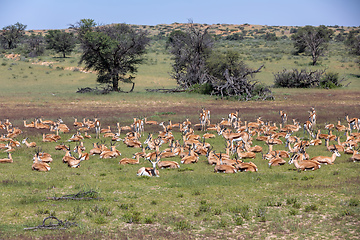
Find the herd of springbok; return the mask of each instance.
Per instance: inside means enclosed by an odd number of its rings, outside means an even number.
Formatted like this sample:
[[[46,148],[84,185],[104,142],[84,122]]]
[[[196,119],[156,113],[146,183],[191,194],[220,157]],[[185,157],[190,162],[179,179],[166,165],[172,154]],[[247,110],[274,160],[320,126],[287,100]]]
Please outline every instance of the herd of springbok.
[[[239,110],[230,114],[216,124],[212,124],[210,120],[210,110],[202,109],[199,118],[199,123],[194,124],[188,119],[180,123],[150,121],[146,118],[142,119],[134,118],[131,126],[122,126],[118,122],[115,131],[109,126],[102,128],[99,119],[84,119],[80,122],[75,118],[70,129],[60,118],[55,121],[38,118],[28,124],[25,119],[23,127],[42,130],[42,143],[31,142],[28,137],[18,142],[23,132],[19,127],[14,127],[8,119],[0,123],[0,129],[3,133],[0,138],[0,149],[7,153],[7,157],[0,159],[0,163],[13,163],[12,153],[19,147],[34,148],[32,169],[45,172],[51,169],[50,165],[54,161],[51,154],[41,151],[41,144],[56,143],[55,149],[64,151],[63,163],[72,168],[79,168],[82,161],[87,161],[97,154],[100,159],[107,159],[120,158],[121,153],[116,147],[117,142],[122,142],[128,147],[142,149],[130,158],[122,158],[118,163],[122,165],[133,164],[141,164],[140,158],[151,163],[151,167],[142,166],[137,172],[137,176],[154,176],[159,177],[159,169],[168,168],[179,169],[181,164],[194,164],[198,162],[201,155],[206,156],[208,163],[215,166],[213,172],[222,173],[233,173],[245,171],[257,172],[259,168],[249,159],[255,159],[260,153],[264,161],[268,161],[269,167],[282,165],[286,163],[285,159],[289,159],[288,163],[293,164],[297,170],[315,170],[320,168],[322,164],[333,164],[340,153],[349,154],[349,159],[354,162],[360,161],[360,157],[358,145],[360,141],[360,123],[358,118],[345,117],[346,122],[343,126],[340,120],[335,124],[326,124],[324,128],[328,133],[321,133],[321,128],[316,125],[317,115],[315,109],[311,108],[307,122],[301,123],[292,118],[292,124],[287,124],[288,116],[285,111],[279,111],[281,122],[278,126],[274,123],[264,122],[260,116],[255,122],[241,121]],[[321,145],[324,139],[326,149],[330,152],[328,156],[316,156],[310,157],[306,149]],[[226,147],[217,152],[208,142],[208,138],[223,138]],[[96,134],[92,149],[87,152],[84,143],[87,139],[91,139],[90,131]],[[145,125],[159,126],[159,132],[155,134],[145,134]],[[308,138],[302,138],[295,136],[301,128]],[[181,139],[175,139],[172,131],[181,131]],[[252,143],[264,140],[266,149]],[[69,139],[64,140],[64,133],[69,133],[75,131]],[[274,145],[284,145],[281,150],[274,150]],[[111,139],[110,146],[106,146],[104,139]],[[69,143],[76,142],[75,148],[71,149]],[[139,141],[142,136],[148,136],[144,142]],[[173,158],[173,161],[164,159]],[[341,136],[345,136],[342,142]]]

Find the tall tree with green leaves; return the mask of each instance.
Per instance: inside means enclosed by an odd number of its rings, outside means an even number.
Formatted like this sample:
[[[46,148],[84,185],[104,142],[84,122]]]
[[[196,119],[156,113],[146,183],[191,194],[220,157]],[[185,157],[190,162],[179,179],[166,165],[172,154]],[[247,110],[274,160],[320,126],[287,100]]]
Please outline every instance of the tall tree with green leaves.
[[[315,65],[319,58],[324,52],[327,48],[327,42],[329,42],[333,33],[332,29],[329,29],[323,25],[318,26],[320,27],[306,26],[298,29],[298,31],[291,37],[294,42],[294,46],[297,50],[297,53],[306,52],[310,53],[312,57],[312,65]]]
[[[73,33],[68,33],[64,31],[58,30],[49,30],[46,36],[45,37],[47,44],[47,48],[55,50],[58,53],[62,53],[63,58],[65,58],[66,54],[70,54],[74,49],[76,45],[76,40]]]
[[[24,35],[27,25],[22,24],[18,22],[16,24],[7,26],[3,28],[0,35],[0,39],[3,47],[6,49],[12,49],[16,48],[18,43],[21,42],[22,39]]]
[[[83,52],[81,56],[80,63],[84,63],[87,70],[93,69],[98,73],[97,81],[101,83],[106,83],[112,86],[112,91],[120,91],[119,85],[119,81],[130,83],[134,84],[132,80],[134,78],[132,74],[136,73],[139,65],[143,59],[142,57],[150,40],[147,32],[139,29],[135,29],[126,24],[116,24],[103,26],[99,26],[91,19],[83,19],[74,26],[77,31],[82,50]]]

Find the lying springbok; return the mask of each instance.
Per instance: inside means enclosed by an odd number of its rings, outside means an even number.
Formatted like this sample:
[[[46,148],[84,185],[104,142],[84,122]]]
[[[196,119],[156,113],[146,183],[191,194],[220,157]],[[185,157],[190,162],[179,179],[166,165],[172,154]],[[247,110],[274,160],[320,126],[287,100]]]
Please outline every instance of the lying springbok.
[[[173,161],[163,161],[159,160],[157,164],[159,168],[163,169],[164,168],[169,168],[171,169],[180,168],[180,166],[177,162]],[[162,152],[159,156],[159,159],[163,158],[163,154],[166,154],[166,152]]]
[[[7,152],[8,156],[9,157],[0,159],[0,163],[13,163],[13,158],[12,160],[11,152]]]
[[[300,150],[300,152],[296,154],[293,155],[289,161],[289,165],[290,164],[294,163],[295,167],[300,171],[312,170],[316,170],[320,168],[321,167],[320,163],[319,163],[315,161],[303,160],[304,158],[303,150]]]
[[[310,159],[310,160],[319,162],[321,164],[333,164],[336,158],[336,157],[340,157],[341,155],[334,145],[335,149],[332,151],[332,155],[331,157],[323,156],[317,156]]]
[[[36,142],[29,142],[31,143],[27,142],[27,139],[29,138],[26,138],[22,140],[23,145],[24,144],[29,148],[36,147]]]
[[[159,172],[156,168],[157,163],[160,161],[160,157],[158,155],[156,158],[156,161],[154,162],[149,159],[149,161],[152,165],[152,167],[144,167],[140,168],[137,172],[137,176],[143,176],[152,177],[154,176],[159,177]]]
[[[42,161],[40,157],[39,156],[39,151],[36,151],[34,159],[34,163],[32,165],[32,170],[34,170],[44,172],[50,171],[51,168],[50,168],[49,164],[46,163]]]
[[[78,153],[79,157],[77,158],[80,160],[89,160],[89,154],[85,152],[81,152],[83,151],[82,149],[84,148],[80,145],[77,145],[74,150],[75,153]]]
[[[220,152],[220,156],[216,155],[217,159],[216,165],[214,169],[214,172],[219,173],[236,173],[237,171],[235,167],[230,165],[223,164],[222,159],[222,155]]]
[[[120,166],[121,165],[132,164],[139,164],[140,162],[140,155],[139,154],[135,155],[136,157],[136,159],[130,158],[124,158],[119,161]]]

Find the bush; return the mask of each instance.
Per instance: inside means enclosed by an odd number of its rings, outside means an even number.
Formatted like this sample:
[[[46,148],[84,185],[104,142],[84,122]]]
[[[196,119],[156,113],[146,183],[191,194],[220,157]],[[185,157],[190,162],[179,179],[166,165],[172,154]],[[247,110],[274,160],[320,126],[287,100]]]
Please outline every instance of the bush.
[[[327,89],[331,88],[342,87],[342,84],[339,84],[345,79],[339,79],[338,74],[336,73],[330,73],[332,72],[327,73],[323,70],[308,71],[305,69],[301,69],[300,71],[297,69],[290,70],[284,69],[283,71],[274,74],[274,87],[297,88],[325,88]]]

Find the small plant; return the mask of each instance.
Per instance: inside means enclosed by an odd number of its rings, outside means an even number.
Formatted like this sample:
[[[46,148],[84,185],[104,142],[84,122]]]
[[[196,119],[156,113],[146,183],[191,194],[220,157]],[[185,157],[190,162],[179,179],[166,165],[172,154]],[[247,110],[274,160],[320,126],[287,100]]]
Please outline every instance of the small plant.
[[[318,209],[317,205],[312,205],[314,204],[305,206],[305,210],[303,211],[308,212],[313,211],[317,211]]]
[[[359,205],[359,200],[357,199],[353,199],[353,198],[349,200],[349,206],[355,207]]]
[[[258,217],[259,217],[261,222],[265,222],[266,220],[266,208],[262,207],[260,207],[259,209],[258,207],[257,216]]]
[[[221,215],[222,212],[221,209],[214,209],[214,215]]]
[[[228,222],[225,220],[223,219],[222,218],[218,224],[218,227],[221,228],[226,228],[228,226]]]
[[[193,193],[193,195],[197,196],[201,194],[199,190],[195,190]]]
[[[296,209],[290,209],[289,211],[289,215],[292,216],[296,215],[300,212]]]
[[[243,225],[244,221],[242,217],[240,217],[236,216],[235,218],[234,216],[234,221],[235,225],[239,226],[242,225]]]
[[[94,222],[97,224],[103,224],[107,223],[106,218],[105,220],[104,216],[101,215],[97,216],[95,219],[94,217]]]
[[[129,213],[125,213],[123,216],[124,221],[127,223],[137,223],[137,224],[141,222],[141,213],[136,211]]]
[[[186,221],[185,220],[181,220],[181,221],[175,223],[175,229],[178,230],[190,230],[191,228],[191,224],[190,224]]]
[[[155,200],[153,200],[149,203],[152,205],[157,205],[157,201]]]

